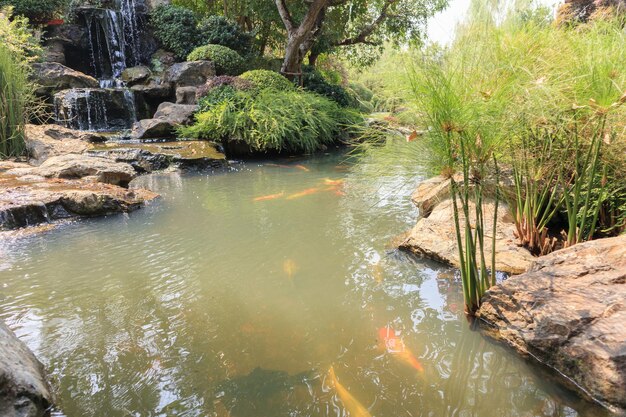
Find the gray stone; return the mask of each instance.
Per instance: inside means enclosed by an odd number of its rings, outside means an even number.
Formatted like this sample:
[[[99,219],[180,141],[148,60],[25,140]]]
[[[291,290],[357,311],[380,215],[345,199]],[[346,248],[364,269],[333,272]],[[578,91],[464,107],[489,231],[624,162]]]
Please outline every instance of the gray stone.
[[[135,123],[131,135],[135,139],[151,139],[170,138],[175,136],[175,131],[176,125],[167,120],[159,119],[144,119]]]
[[[151,76],[151,72],[149,68],[142,65],[125,69],[122,73],[122,79],[129,87],[145,81]]]
[[[72,130],[58,125],[26,125],[26,144],[32,164],[39,165],[49,158],[53,156],[68,154],[80,154],[89,148],[91,142],[103,142],[106,138],[97,133]]]
[[[19,340],[5,324],[0,321],[0,417],[43,417],[53,402],[53,398],[43,366],[25,344]]]
[[[173,104],[175,103],[164,102],[160,104],[154,116],[155,119],[163,119],[179,125],[188,125],[194,122],[194,115],[197,109],[196,105]]]
[[[210,61],[203,60],[201,61],[195,61],[179,63],[173,65],[168,69],[166,79],[170,82],[176,84],[177,87],[194,86],[199,86],[205,84],[207,80],[216,75],[214,64]]]
[[[197,87],[179,87],[176,91],[176,104],[182,104],[193,105],[197,104],[197,97],[196,99],[197,91]]]
[[[33,72],[32,73],[33,80],[37,85],[36,94],[43,96],[51,96],[58,91],[75,88],[95,88],[99,87],[98,81],[94,78],[83,73],[74,70],[56,62],[46,62],[44,63],[36,63],[32,65]]]
[[[542,363],[554,369],[575,383],[571,387],[581,389],[603,403],[626,412],[626,235],[583,243],[537,259],[527,273],[509,279],[489,290],[483,298],[477,317],[486,325],[487,334],[504,342],[522,354],[532,356]]]

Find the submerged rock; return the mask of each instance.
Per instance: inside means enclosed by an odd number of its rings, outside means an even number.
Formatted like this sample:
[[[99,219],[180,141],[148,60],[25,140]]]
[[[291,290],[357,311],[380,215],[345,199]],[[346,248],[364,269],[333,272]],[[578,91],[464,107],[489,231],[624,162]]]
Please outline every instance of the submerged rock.
[[[218,151],[215,144],[204,141],[180,141],[176,142],[122,143],[109,143],[94,146],[88,153],[92,155],[109,158],[117,162],[122,162],[130,164],[139,172],[149,172],[174,166],[182,168],[192,167],[203,168],[221,168],[228,165],[224,155]]]
[[[427,217],[420,218],[416,225],[409,233],[407,238],[400,244],[400,248],[421,256],[458,267],[460,266],[458,247],[456,241],[456,233],[454,219],[454,213],[452,200],[448,198],[435,206]],[[515,227],[507,207],[501,203],[498,210],[498,216],[496,240],[496,267],[498,271],[514,274],[520,274],[527,270],[535,258],[528,250],[517,245],[517,240],[515,236]],[[483,210],[485,221],[485,257],[490,263],[491,255],[491,239],[493,228],[494,203],[484,203]],[[470,202],[470,213],[475,213],[475,206]],[[460,219],[461,225],[465,220],[461,214]],[[472,227],[475,227],[472,214]]]
[[[46,415],[53,401],[53,397],[49,386],[47,382],[44,367],[24,343],[19,340],[4,323],[0,322],[0,416],[7,417],[38,417]]]
[[[603,404],[626,410],[626,236],[588,242],[555,252],[544,257],[538,258],[527,273],[509,279],[491,289],[485,294],[482,305],[478,312],[479,319],[488,325],[486,332],[523,354],[530,355],[574,382],[574,388],[579,388]]]

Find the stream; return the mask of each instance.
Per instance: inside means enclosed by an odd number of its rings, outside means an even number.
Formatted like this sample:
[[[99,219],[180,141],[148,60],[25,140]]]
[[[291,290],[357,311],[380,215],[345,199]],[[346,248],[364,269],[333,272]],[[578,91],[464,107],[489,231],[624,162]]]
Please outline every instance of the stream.
[[[560,387],[548,374],[470,329],[464,316],[460,279],[453,269],[394,250],[394,237],[413,226],[417,216],[409,196],[422,177],[413,166],[381,166],[370,157],[353,166],[342,153],[295,160],[259,161],[236,165],[229,173],[162,173],[141,177],[132,184],[159,192],[163,197],[136,213],[65,224],[49,232],[25,238],[0,241],[0,317],[31,348],[49,370],[58,398],[57,416],[204,416],[225,417],[350,416],[328,375],[332,365],[339,383],[375,417],[449,417],[605,416],[604,412]],[[397,355],[399,346],[407,355]]]

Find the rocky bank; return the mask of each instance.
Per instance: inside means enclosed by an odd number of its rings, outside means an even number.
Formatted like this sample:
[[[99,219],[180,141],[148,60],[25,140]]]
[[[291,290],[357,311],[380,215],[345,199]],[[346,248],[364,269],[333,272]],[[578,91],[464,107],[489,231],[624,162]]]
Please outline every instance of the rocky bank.
[[[524,355],[530,356],[559,372],[569,381],[571,386],[621,414],[626,414],[626,235],[583,243],[537,259],[526,273],[509,279],[489,290],[484,297],[478,316],[488,334]]]

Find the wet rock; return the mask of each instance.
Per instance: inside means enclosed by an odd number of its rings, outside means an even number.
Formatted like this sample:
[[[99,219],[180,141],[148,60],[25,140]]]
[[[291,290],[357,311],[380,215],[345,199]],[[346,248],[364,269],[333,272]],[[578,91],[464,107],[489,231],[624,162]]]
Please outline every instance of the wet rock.
[[[53,156],[68,154],[78,154],[82,153],[89,148],[91,142],[102,142],[106,140],[104,136],[98,133],[73,130],[57,125],[26,125],[26,144],[32,164],[39,165],[49,158]]]
[[[422,217],[428,217],[436,205],[449,198],[450,198],[450,180],[442,176],[437,176],[421,182],[412,196],[412,201],[419,210],[419,215]]]
[[[46,223],[57,220],[83,216],[101,216],[116,213],[133,211],[139,208],[149,201],[158,196],[147,190],[139,189],[131,190],[114,185],[92,182],[85,180],[46,179],[36,182],[25,182],[21,178],[5,174],[0,176],[0,230],[9,230]]]
[[[155,114],[153,119],[145,119],[135,123],[131,136],[135,139],[171,138],[175,136],[176,129],[180,126],[187,125],[192,123],[194,114],[197,109],[196,105],[189,105],[177,104],[165,102],[160,104]]]
[[[166,77],[169,82],[176,84],[177,87],[198,86],[205,84],[207,80],[216,75],[214,64],[210,61],[206,61],[195,61],[179,63],[173,65],[168,69]]]
[[[18,339],[4,323],[0,322],[0,416],[13,417],[38,417],[46,415],[47,410],[53,402],[53,398],[43,366],[25,344]]]
[[[182,168],[194,167],[203,168],[221,168],[227,165],[225,156],[217,150],[216,145],[210,142],[202,141],[180,141],[174,142],[130,143],[113,143],[98,145],[88,152],[89,154],[112,159],[116,161],[130,164],[139,172],[149,172],[174,166]]]
[[[51,96],[58,91],[76,88],[97,88],[99,85],[98,81],[94,78],[85,74],[67,67],[59,63],[53,62],[47,62],[43,63],[36,63],[32,65],[33,70],[32,74],[33,80],[38,86],[36,93],[42,96]]]
[[[130,164],[118,163],[105,158],[92,157],[87,155],[68,154],[51,157],[37,167],[23,168],[14,169],[7,171],[7,174],[19,177],[29,175],[34,175],[46,178],[79,179],[87,177],[91,177],[96,181],[110,184],[126,186],[137,174]]]
[[[111,89],[91,88],[89,89],[73,89],[60,91],[54,95],[55,110],[58,115],[59,121],[69,128],[87,131],[116,131],[129,129],[136,119],[134,95],[126,89]]]
[[[489,290],[485,295],[477,316],[487,325],[488,334],[501,340],[521,353],[529,355],[564,375],[600,402],[626,410],[626,236],[588,242],[558,251],[536,260],[527,273],[509,279]]]
[[[197,87],[179,87],[176,91],[176,104],[180,104],[193,105],[197,104]]]
[[[126,68],[122,73],[122,79],[129,87],[144,82],[151,76],[151,72],[149,68],[145,66],[135,66],[137,67]]]
[[[421,218],[409,233],[408,238],[401,243],[400,248],[421,256],[458,267],[460,264],[457,244],[452,199],[446,199],[434,207],[428,217]],[[498,271],[514,274],[524,273],[535,259],[528,250],[517,245],[517,240],[514,234],[515,227],[507,207],[501,203],[498,210],[498,218],[496,240],[496,267]],[[494,203],[484,203],[483,210],[486,221],[485,230],[485,239],[487,246],[485,253],[486,259],[491,259],[491,239],[493,227],[493,221]],[[470,214],[475,213],[475,206],[470,204]],[[465,220],[461,214],[460,219],[461,225]]]

